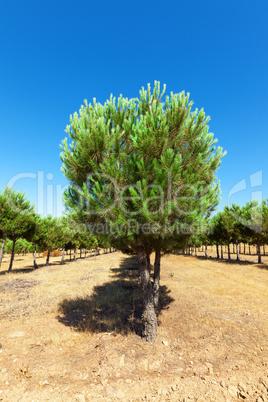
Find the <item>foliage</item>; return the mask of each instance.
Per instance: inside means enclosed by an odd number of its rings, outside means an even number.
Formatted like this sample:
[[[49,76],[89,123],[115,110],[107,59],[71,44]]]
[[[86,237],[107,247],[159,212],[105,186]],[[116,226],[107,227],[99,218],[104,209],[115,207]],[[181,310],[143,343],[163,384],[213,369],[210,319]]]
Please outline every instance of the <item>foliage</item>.
[[[25,197],[25,195],[21,193],[11,189],[10,187],[6,187],[0,198],[0,226],[1,230],[9,239],[13,241],[13,249],[12,249],[10,262],[9,271],[13,268],[12,267],[14,256],[15,245],[16,241],[20,238],[24,238],[29,235],[34,231],[35,225],[35,215],[34,208],[31,204]]]

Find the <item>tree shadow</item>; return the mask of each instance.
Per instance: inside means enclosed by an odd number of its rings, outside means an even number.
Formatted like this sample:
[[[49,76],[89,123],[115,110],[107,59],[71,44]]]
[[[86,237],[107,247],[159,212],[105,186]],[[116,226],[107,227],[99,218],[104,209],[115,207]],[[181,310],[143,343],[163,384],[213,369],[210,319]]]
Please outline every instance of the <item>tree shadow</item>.
[[[29,273],[37,270],[43,268],[48,268],[55,265],[62,265],[60,261],[54,261],[46,265],[46,263],[38,264],[37,268],[32,265],[28,265],[22,268],[12,268],[12,270],[10,271],[8,270],[0,271],[0,275],[13,274]]]
[[[243,260],[229,259],[225,258],[223,259],[215,257],[209,256],[208,257],[202,256],[197,256],[193,255],[189,257],[194,257],[201,260],[212,260],[218,263],[225,264],[244,265],[256,265],[256,262],[247,260]]]
[[[0,276],[3,275],[16,274],[25,273],[29,273],[34,271],[36,269],[33,267],[26,267],[24,268],[14,269],[13,271],[13,268],[10,272],[9,270],[0,271]]]
[[[59,314],[57,319],[66,326],[73,327],[76,331],[93,333],[108,332],[120,333],[126,335],[132,332],[141,336],[143,328],[142,321],[143,303],[141,287],[139,281],[136,256],[132,256],[124,259],[118,268],[112,268],[110,271],[113,278],[110,282],[107,282],[102,285],[94,287],[92,295],[84,298],[66,299],[61,302],[58,308]],[[170,297],[170,290],[165,286],[160,286],[159,308],[157,310],[158,317],[162,310],[169,307],[167,306],[175,300]]]
[[[264,269],[268,270],[268,265],[266,264],[256,264],[259,269]]]

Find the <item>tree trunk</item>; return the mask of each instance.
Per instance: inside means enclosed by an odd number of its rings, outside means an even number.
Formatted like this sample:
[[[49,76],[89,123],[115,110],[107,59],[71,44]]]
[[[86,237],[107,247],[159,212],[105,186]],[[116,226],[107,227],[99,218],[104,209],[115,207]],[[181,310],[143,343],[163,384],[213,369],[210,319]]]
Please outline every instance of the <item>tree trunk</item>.
[[[246,249],[245,248],[246,244],[244,242],[244,256],[246,253]]]
[[[80,260],[82,257],[82,249],[80,247]]]
[[[70,250],[70,260],[71,262],[71,258],[72,252],[70,248]]]
[[[219,253],[219,246],[217,242],[216,245],[217,259],[219,259],[220,258]]]
[[[76,257],[77,249],[75,247],[74,252],[74,260],[76,261],[77,258]]]
[[[140,247],[138,251],[138,260],[139,270],[141,274],[141,282],[143,295],[144,309],[142,317],[143,322],[144,326],[143,335],[148,342],[154,342],[157,336],[157,319],[154,306],[153,293],[147,262],[146,253],[144,247]]]
[[[151,269],[150,258],[150,254],[148,251],[146,254],[147,265],[149,272],[149,276],[151,273]]]
[[[205,258],[209,257],[208,256],[207,251],[207,242],[205,245]]]
[[[266,255],[265,250],[265,245],[263,245],[263,255],[265,256]]]
[[[155,308],[159,307],[158,306],[159,301],[160,283],[160,268],[161,254],[160,249],[157,248],[155,251],[154,273],[153,294],[154,304]]]
[[[228,242],[228,246],[227,244],[228,252],[228,260],[231,260],[230,247],[229,240]]]
[[[46,266],[49,265],[50,251],[50,249],[47,254],[46,265]]]
[[[62,252],[61,264],[64,264],[66,262],[64,261],[65,255],[65,247],[63,247]]]
[[[12,252],[11,254],[10,263],[8,271],[10,272],[12,269],[14,257],[15,246],[16,240],[13,240]]]
[[[257,248],[258,262],[260,265],[261,261],[261,253],[260,242],[258,239],[257,244]]]
[[[37,269],[38,267],[36,260],[37,256],[36,247],[36,241],[35,244],[35,248],[33,257],[33,261],[34,269]]]
[[[236,241],[236,245],[237,257],[237,261],[240,261],[239,248],[239,244],[237,239]]]
[[[3,233],[3,237],[1,246],[0,251],[0,266],[1,268],[2,258],[3,260],[4,248],[6,239],[6,235]]]
[[[250,244],[249,245],[249,255],[251,255],[251,251]]]
[[[87,255],[87,249],[85,247],[85,259]]]

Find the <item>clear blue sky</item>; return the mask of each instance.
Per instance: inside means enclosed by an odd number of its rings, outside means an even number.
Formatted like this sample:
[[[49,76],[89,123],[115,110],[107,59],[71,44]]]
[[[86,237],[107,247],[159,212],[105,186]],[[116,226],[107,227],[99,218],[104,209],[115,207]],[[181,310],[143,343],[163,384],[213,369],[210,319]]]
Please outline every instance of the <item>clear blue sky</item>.
[[[268,197],[267,136],[268,98],[268,0],[199,0],[185,1],[177,0],[155,1],[109,1],[95,2],[86,0],[68,1],[17,1],[1,2],[0,23],[0,153],[0,192],[8,184],[13,184],[14,188],[25,193],[41,214],[61,215],[61,191],[68,184],[60,168],[59,145],[66,135],[65,128],[69,121],[69,116],[79,109],[84,100],[92,101],[93,96],[103,103],[112,92],[115,96],[137,97],[141,87],[158,80],[167,84],[167,93],[185,91],[190,93],[195,107],[204,107],[206,114],[211,116],[210,128],[221,146],[228,152],[218,172],[218,177],[221,181],[222,197],[219,209],[231,202],[243,204],[252,198]]]

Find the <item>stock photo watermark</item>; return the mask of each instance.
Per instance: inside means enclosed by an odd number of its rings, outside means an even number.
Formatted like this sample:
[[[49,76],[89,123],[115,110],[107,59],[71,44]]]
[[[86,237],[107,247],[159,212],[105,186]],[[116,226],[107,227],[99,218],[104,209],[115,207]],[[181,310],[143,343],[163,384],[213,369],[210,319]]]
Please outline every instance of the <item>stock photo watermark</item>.
[[[10,178],[7,185],[12,188],[19,184],[21,185],[24,182],[30,180],[33,189],[33,193],[36,199],[35,209],[37,213],[43,216],[47,215],[60,216],[64,214],[65,208],[63,204],[63,192],[70,186],[55,183],[51,182],[55,179],[54,173],[46,173],[41,170],[36,172],[24,172],[18,173]]]
[[[105,174],[94,174],[88,175],[86,185],[88,197],[83,188],[75,187],[78,197],[78,208],[85,209],[91,215],[105,214],[114,210],[119,211],[129,217],[126,223],[118,225],[110,225],[98,223],[85,227],[90,233],[103,234],[129,233],[158,234],[163,230],[168,233],[180,235],[199,234],[204,231],[199,225],[183,223],[173,219],[169,225],[169,218],[173,213],[187,219],[193,212],[197,201],[199,202],[198,207],[201,214],[206,215],[205,201],[202,205],[202,198],[208,194],[211,188],[199,185],[181,185],[176,187],[172,182],[171,174],[168,173],[163,186],[155,184],[138,184],[119,186],[115,179]],[[24,172],[18,173],[10,178],[6,186],[13,187],[22,182],[31,180],[36,200],[35,209],[38,214],[44,215],[62,216],[65,211],[63,200],[63,194],[70,186],[55,183],[55,175],[41,170],[36,172]],[[232,186],[227,196],[227,206],[232,207],[232,201],[238,193],[245,192],[250,193],[250,200],[256,200],[261,203],[263,196],[263,171],[259,170],[242,179]],[[143,214],[153,217],[164,214],[168,217],[161,226],[157,223],[138,223],[139,217]],[[246,227],[252,228],[252,222],[233,213],[233,217]],[[98,183],[102,197],[94,197],[94,186]],[[254,230],[259,231],[262,225],[261,220]]]

